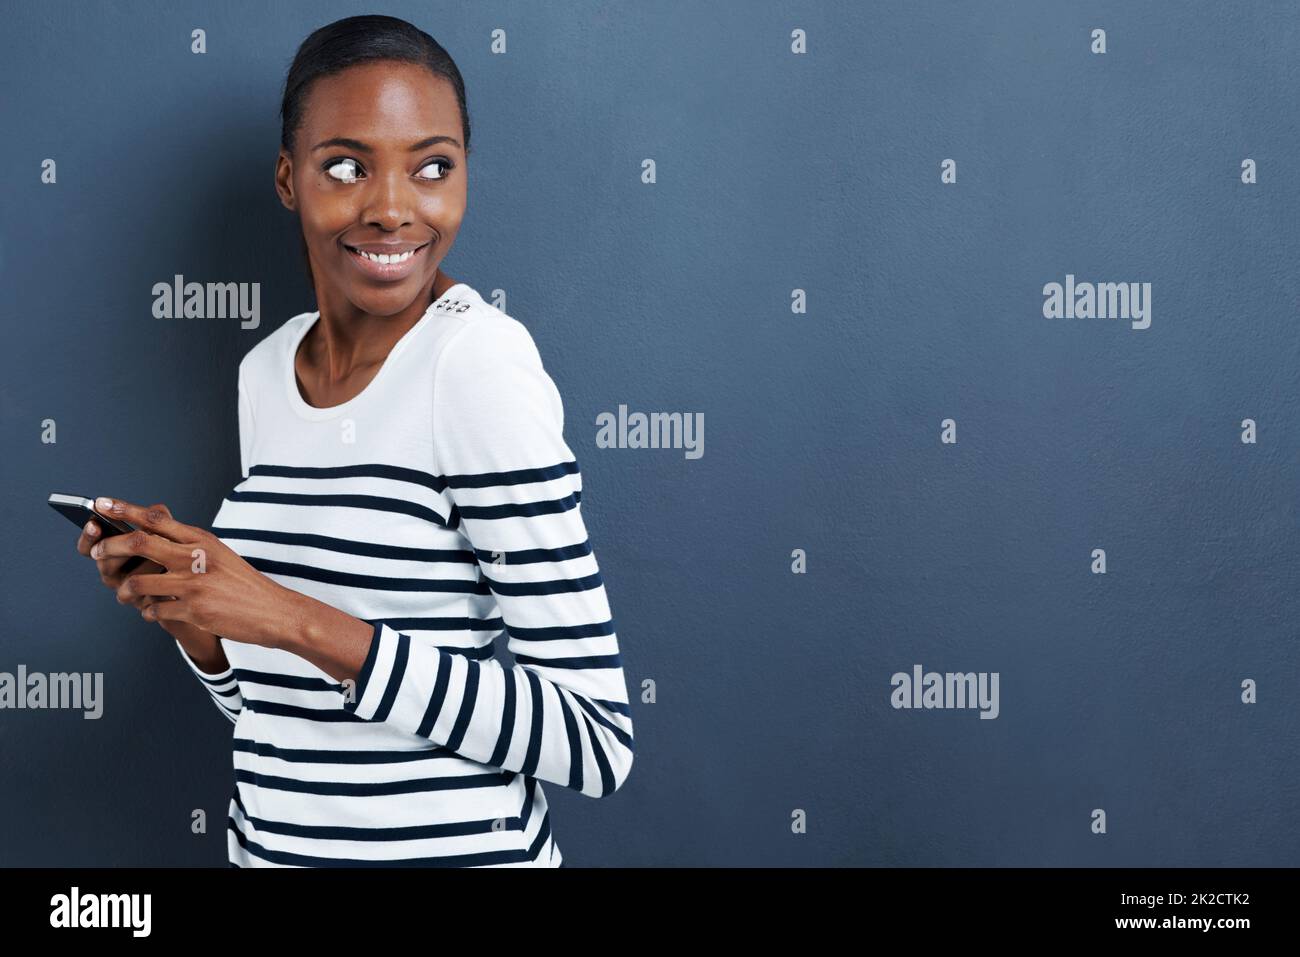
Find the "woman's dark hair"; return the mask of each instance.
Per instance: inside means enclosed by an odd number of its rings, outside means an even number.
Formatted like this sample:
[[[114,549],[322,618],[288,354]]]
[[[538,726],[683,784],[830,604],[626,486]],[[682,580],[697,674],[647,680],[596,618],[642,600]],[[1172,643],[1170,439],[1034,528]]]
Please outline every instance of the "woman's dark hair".
[[[292,155],[308,92],[316,79],[338,73],[356,64],[377,61],[395,61],[424,66],[433,74],[450,82],[456,94],[461,116],[463,147],[467,158],[470,152],[470,127],[463,80],[460,71],[447,51],[430,35],[407,21],[386,15],[357,15],[338,20],[317,29],[306,38],[299,47],[286,76],[281,105],[281,146]],[[303,256],[310,280],[311,272],[305,237],[300,236]]]
[[[405,20],[385,15],[359,15],[338,20],[314,31],[301,44],[288,71],[282,96],[281,115],[282,122],[281,145],[292,154],[306,98],[314,81],[322,77],[336,74],[353,65],[375,61],[396,61],[425,66],[433,74],[450,82],[456,94],[461,114],[463,147],[467,156],[470,151],[470,128],[463,79],[454,61],[444,48],[427,33]]]

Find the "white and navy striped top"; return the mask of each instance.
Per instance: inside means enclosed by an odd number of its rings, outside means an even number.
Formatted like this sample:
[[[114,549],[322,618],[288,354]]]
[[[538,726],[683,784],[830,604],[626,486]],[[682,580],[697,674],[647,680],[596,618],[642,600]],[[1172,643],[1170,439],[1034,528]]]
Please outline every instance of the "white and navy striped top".
[[[248,352],[238,369],[242,481],[225,497],[212,531],[269,578],[375,625],[368,657],[353,688],[290,652],[221,639],[231,669],[208,675],[176,644],[233,728],[235,786],[227,817],[229,861],[232,866],[561,866],[541,781],[602,798],[622,786],[633,760],[632,723],[614,623],[580,509],[581,474],[563,435],[563,403],[525,326],[484,301],[472,287],[460,282],[446,291],[396,344],[367,388],[343,405],[317,409],[301,398],[294,370],[294,354],[319,312],[298,314]],[[493,656],[493,639],[504,633],[515,664],[508,668]]]

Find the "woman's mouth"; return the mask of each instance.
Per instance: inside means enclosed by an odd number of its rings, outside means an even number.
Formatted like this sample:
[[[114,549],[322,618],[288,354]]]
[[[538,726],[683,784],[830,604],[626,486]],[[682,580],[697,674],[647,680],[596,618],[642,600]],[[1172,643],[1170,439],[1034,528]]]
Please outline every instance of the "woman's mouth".
[[[365,275],[378,280],[396,280],[404,278],[413,271],[430,243],[426,243],[418,247],[399,253],[382,253],[365,251],[343,244],[351,259]]]

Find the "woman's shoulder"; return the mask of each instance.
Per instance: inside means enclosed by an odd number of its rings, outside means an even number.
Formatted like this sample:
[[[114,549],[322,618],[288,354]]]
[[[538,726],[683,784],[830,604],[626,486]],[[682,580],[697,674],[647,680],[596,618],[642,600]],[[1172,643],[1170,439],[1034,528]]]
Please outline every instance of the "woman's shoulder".
[[[528,325],[499,306],[488,302],[475,294],[465,297],[471,301],[469,308],[455,312],[434,358],[434,414],[445,422],[461,422],[450,427],[473,436],[465,440],[519,446],[540,429],[563,428],[563,404],[557,386],[548,371]],[[547,419],[544,414],[549,408],[553,417]]]
[[[489,364],[511,358],[533,359],[537,357],[537,347],[529,329],[523,322],[500,307],[487,301],[474,289],[463,284],[464,288],[447,302],[437,305],[453,320],[445,338],[445,345],[440,351],[454,364],[473,366]]]
[[[280,366],[280,358],[287,349],[289,344],[296,341],[304,325],[310,323],[316,316],[316,311],[306,311],[298,314],[285,321],[276,329],[250,348],[244,355],[239,364],[239,373],[241,378],[250,382],[273,374]]]

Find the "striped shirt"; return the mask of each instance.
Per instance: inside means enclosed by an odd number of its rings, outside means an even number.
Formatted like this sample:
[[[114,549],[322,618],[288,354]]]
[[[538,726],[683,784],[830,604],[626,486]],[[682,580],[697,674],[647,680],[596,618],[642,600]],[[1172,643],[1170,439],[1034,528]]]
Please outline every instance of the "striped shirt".
[[[561,866],[542,781],[600,798],[617,791],[629,773],[633,755],[632,722],[612,614],[581,514],[581,473],[563,437],[563,404],[526,327],[459,282],[436,300],[394,347],[371,382],[353,399],[328,409],[310,406],[298,390],[293,357],[319,312],[298,314],[250,350],[239,366],[238,397],[242,480],[222,501],[212,531],[262,574],[374,625],[371,644],[356,682],[337,681],[295,653],[220,638],[230,669],[204,673],[177,642],[177,649],[233,726],[234,791],[228,807],[228,853],[231,866]],[[507,668],[492,653],[502,632],[515,663]]]

